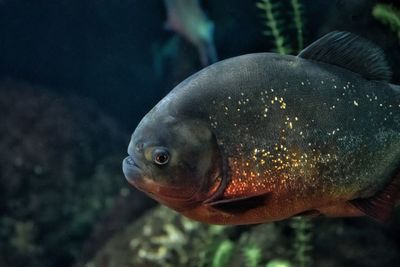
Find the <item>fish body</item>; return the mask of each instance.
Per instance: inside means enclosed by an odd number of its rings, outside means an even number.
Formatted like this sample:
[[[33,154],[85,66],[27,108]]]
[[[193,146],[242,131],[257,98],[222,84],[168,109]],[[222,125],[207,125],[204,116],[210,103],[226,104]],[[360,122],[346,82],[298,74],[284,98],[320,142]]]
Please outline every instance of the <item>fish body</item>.
[[[207,18],[200,5],[199,0],[163,0],[167,10],[167,17],[166,28],[174,31],[182,36],[196,47],[199,53],[200,59],[203,66],[207,66],[217,61],[217,57],[214,42],[213,33],[214,35],[214,23]]]
[[[350,39],[358,45],[364,41],[346,33],[333,33],[325,38],[334,43],[328,49],[324,48],[324,39],[298,56],[286,56],[270,53],[252,54],[221,61],[193,75],[179,85],[156,106],[141,122],[133,135],[129,151],[134,162],[141,161],[132,147],[160,145],[173,148],[170,156],[185,155],[185,159],[169,163],[177,167],[171,176],[165,177],[153,174],[146,176],[143,171],[130,172],[125,165],[125,174],[131,182],[164,204],[191,218],[208,223],[227,224],[242,224],[259,223],[280,220],[303,214],[323,214],[329,216],[358,216],[366,214],[383,220],[387,219],[398,195],[398,176],[400,164],[400,99],[397,87],[387,82],[388,70],[377,59],[370,64],[378,67],[354,72],[359,63],[337,61],[329,51],[337,50]],[[325,63],[317,57],[324,53]],[[143,140],[151,140],[150,144]]]

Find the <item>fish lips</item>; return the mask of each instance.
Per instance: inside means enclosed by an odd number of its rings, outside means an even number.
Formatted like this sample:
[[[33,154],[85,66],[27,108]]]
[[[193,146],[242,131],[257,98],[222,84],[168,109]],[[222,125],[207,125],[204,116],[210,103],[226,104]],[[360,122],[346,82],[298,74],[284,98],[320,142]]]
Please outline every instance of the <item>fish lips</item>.
[[[140,168],[136,163],[133,157],[134,156],[128,156],[123,160],[122,169],[125,176],[125,177],[129,183],[135,186],[137,186],[137,184],[142,178],[142,172]]]
[[[158,189],[159,185],[153,181],[145,177],[141,168],[136,162],[136,161],[133,155],[130,155],[123,160],[122,168],[126,179],[131,185],[151,196],[155,199],[157,195],[155,192],[159,191]]]

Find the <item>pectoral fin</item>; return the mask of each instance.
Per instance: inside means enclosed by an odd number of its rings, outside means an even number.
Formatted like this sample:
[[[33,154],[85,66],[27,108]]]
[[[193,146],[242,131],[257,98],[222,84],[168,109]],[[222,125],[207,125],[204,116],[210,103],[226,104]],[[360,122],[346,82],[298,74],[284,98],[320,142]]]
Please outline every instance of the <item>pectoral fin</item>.
[[[400,185],[400,181],[399,177],[395,178],[384,190],[371,198],[350,200],[349,203],[350,203],[366,215],[375,219],[381,222],[388,222],[392,216],[393,210],[394,210],[396,201],[399,196]]]
[[[245,197],[230,199],[224,199],[206,203],[206,204],[216,209],[226,213],[233,214],[238,214],[261,206],[265,206],[269,197],[269,192],[265,193],[265,192],[258,195],[254,195]]]

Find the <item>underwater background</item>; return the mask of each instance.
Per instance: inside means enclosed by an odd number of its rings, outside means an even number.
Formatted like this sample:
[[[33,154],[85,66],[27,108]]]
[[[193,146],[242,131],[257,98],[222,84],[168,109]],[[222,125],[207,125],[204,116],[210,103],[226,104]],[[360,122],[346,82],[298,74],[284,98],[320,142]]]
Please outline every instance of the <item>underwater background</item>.
[[[125,157],[130,135],[142,117],[178,83],[211,62],[243,54],[270,51],[294,54],[326,33],[335,30],[346,30],[365,37],[384,49],[394,73],[392,83],[400,84],[400,1],[344,0],[164,0],[141,1],[137,0],[104,1],[58,0],[0,0],[0,267],[39,266],[79,267],[138,266],[213,266],[279,267],[294,266],[400,266],[400,213],[398,209],[391,223],[381,224],[367,218],[301,218],[261,225],[228,227],[210,226],[192,221],[158,205],[142,193],[128,185],[121,171],[121,161]],[[183,33],[166,26],[167,10],[175,3],[183,3],[186,24],[200,14],[199,26]],[[200,44],[189,37],[200,35],[214,51],[207,60],[201,59]]]

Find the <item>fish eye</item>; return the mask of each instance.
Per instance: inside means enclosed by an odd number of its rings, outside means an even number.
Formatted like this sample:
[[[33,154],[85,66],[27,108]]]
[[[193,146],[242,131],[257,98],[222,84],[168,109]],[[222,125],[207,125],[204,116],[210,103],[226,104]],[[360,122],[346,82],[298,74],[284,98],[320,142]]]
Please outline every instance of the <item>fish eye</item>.
[[[164,148],[156,148],[153,152],[153,162],[158,165],[164,165],[168,163],[169,161],[170,156],[168,150]]]

